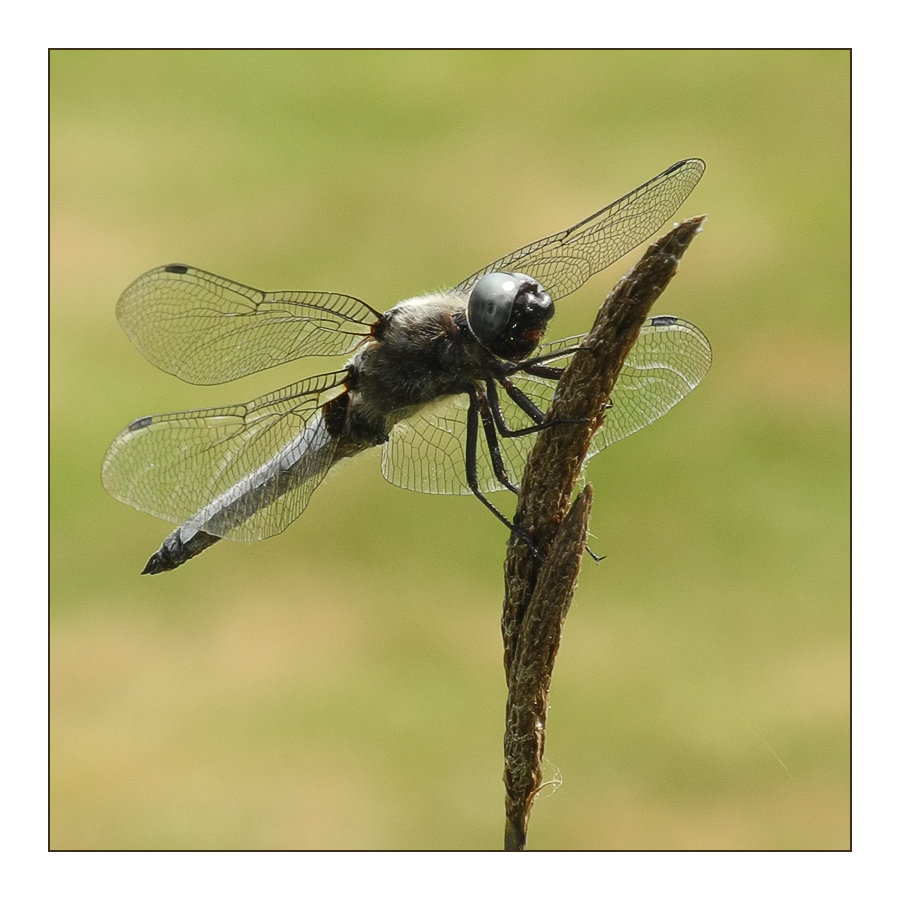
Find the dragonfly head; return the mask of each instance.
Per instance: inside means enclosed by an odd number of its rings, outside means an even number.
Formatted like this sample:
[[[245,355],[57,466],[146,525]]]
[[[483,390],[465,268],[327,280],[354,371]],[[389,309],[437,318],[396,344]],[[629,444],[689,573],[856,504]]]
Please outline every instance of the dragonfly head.
[[[493,353],[503,359],[516,360],[524,359],[535,350],[542,340],[547,324],[554,313],[553,300],[535,279],[522,273],[493,272],[483,276],[475,285],[468,300],[467,319],[471,330],[480,343]]]

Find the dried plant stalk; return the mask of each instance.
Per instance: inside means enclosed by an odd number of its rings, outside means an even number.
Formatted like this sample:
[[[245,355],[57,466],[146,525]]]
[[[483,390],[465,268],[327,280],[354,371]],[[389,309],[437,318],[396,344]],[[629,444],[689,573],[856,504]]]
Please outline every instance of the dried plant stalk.
[[[678,269],[678,263],[706,219],[702,216],[686,220],[650,246],[640,261],[614,288],[600,309],[593,326],[561,378],[549,413],[551,417],[584,422],[541,431],[525,467],[514,524],[528,535],[543,559],[538,559],[522,540],[511,540],[505,563],[506,589],[501,625],[504,643],[504,662],[509,692],[506,717],[504,782],[507,790],[505,849],[525,849],[530,808],[540,787],[549,686],[564,619],[573,595],[584,549],[593,493],[589,484],[569,509],[569,500],[576,485],[594,433],[602,424],[611,394],[623,364],[651,308]]]

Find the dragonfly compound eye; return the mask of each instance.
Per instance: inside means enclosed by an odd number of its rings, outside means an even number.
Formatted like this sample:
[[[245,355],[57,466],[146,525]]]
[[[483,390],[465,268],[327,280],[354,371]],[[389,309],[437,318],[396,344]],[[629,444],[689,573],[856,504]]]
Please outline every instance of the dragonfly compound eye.
[[[511,319],[514,302],[520,287],[519,278],[509,273],[494,272],[483,276],[475,285],[468,301],[467,318],[472,332],[482,343],[490,343],[502,334]]]

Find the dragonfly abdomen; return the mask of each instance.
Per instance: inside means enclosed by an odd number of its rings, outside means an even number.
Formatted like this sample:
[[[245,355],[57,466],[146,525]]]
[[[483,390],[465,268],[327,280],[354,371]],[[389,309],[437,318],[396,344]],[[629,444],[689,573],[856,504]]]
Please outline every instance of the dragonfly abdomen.
[[[323,411],[316,414],[300,434],[268,461],[227,489],[170,534],[147,564],[143,574],[154,574],[176,568],[222,538],[242,539],[241,530],[249,528],[252,532],[271,530],[254,519],[269,516],[274,521],[282,519],[273,508],[276,503],[295,502],[305,506],[313,489],[322,479],[335,460],[335,453],[341,438],[332,434]]]

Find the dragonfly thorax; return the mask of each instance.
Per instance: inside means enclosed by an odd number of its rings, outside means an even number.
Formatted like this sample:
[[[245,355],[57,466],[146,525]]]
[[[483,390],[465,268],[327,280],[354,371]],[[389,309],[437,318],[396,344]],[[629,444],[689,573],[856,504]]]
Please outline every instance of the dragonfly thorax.
[[[498,363],[493,353],[474,337],[467,322],[463,300],[454,294],[436,294],[404,301],[387,311],[373,333],[373,337],[348,363],[351,387],[369,412],[393,420],[398,411],[414,408],[451,394],[466,393],[472,385],[494,371]]]

